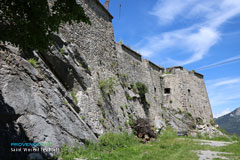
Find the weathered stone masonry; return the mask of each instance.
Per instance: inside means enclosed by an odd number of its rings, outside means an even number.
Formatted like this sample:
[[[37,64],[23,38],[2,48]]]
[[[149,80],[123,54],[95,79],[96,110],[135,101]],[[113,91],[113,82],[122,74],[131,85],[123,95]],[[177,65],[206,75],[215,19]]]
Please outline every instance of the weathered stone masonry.
[[[13,141],[47,142],[50,141],[55,145],[52,147],[60,147],[64,144],[73,145],[76,141],[82,144],[87,140],[96,141],[98,137],[109,131],[118,132],[126,130],[131,133],[130,121],[138,117],[149,118],[150,122],[158,129],[169,125],[179,131],[185,131],[196,130],[198,125],[205,123],[211,126],[210,122],[213,118],[207,93],[202,75],[194,72],[190,72],[180,67],[176,67],[165,69],[147,60],[143,59],[141,55],[123,44],[119,44],[115,42],[114,37],[111,14],[102,6],[98,0],[77,0],[83,7],[92,24],[91,26],[83,23],[71,25],[63,25],[59,34],[55,35],[56,45],[51,47],[47,53],[40,53],[36,52],[20,54],[19,49],[9,45],[4,46],[5,50],[0,50],[0,106],[1,134],[0,155],[0,160],[13,155],[6,149],[5,145]],[[136,86],[136,82],[140,82],[148,88],[148,92],[143,95],[139,95]],[[37,60],[37,68],[33,67],[27,60],[30,54],[33,58]]]

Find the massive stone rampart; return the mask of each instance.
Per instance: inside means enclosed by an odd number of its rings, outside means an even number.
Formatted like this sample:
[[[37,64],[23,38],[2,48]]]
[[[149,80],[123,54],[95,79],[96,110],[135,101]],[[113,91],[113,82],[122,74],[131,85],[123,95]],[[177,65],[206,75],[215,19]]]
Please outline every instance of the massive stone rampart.
[[[53,143],[55,148],[60,147],[64,144],[72,145],[76,142],[83,144],[87,140],[95,141],[100,136],[109,131],[118,132],[125,130],[131,132],[130,122],[139,117],[148,118],[157,130],[168,125],[179,131],[188,131],[197,129],[197,125],[205,123],[211,125],[210,122],[213,118],[203,78],[200,74],[187,71],[181,67],[176,67],[165,69],[147,60],[143,59],[141,55],[124,45],[115,42],[112,24],[112,15],[96,0],[78,0],[91,20],[91,26],[83,23],[62,26],[59,34],[54,36],[56,45],[50,47],[48,52],[43,53],[34,51],[21,53],[16,47],[8,45],[1,45],[0,62],[0,95],[1,143],[0,148],[1,150],[0,159],[5,159],[17,155],[12,155],[8,149],[11,142],[44,142],[49,141]],[[138,85],[144,85],[149,91],[145,93],[141,93],[138,88]],[[33,58],[37,61],[37,65],[31,65],[27,59]]]

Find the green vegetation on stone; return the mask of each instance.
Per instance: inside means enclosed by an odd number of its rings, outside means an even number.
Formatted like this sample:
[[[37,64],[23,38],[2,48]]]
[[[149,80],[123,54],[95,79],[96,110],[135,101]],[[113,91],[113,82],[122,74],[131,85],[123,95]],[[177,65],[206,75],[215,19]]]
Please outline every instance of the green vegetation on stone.
[[[83,117],[82,115],[81,118],[84,122],[85,118],[84,115]]]
[[[108,95],[115,90],[114,89],[114,88],[116,84],[116,77],[110,77],[110,78],[102,80],[99,81],[99,86],[101,90],[104,94],[108,94]]]
[[[128,76],[128,74],[120,74],[120,78],[124,80],[127,80]]]
[[[132,98],[126,91],[125,93],[126,99],[129,101],[133,100],[133,96]]]
[[[60,54],[64,54],[65,50],[66,49],[62,48],[61,49],[59,52]]]
[[[36,68],[38,65],[37,64],[37,60],[33,59],[35,58],[32,58],[28,59],[28,61],[32,66]]]
[[[122,104],[120,107],[123,112],[124,110],[124,106]]]
[[[106,128],[105,121],[102,117],[101,119],[99,119],[100,122],[104,128]]]
[[[122,127],[120,126],[119,125],[119,130],[122,131]]]
[[[148,89],[146,85],[140,82],[137,82],[136,85],[136,87],[140,96],[143,97],[143,95],[145,95],[148,91]]]
[[[162,74],[173,74],[170,72],[165,72]]]
[[[129,121],[128,122],[130,127],[132,128],[134,125],[134,121],[132,117],[133,116],[129,116]]]
[[[128,104],[125,104],[125,108],[128,109]]]
[[[75,103],[77,104],[78,102],[76,95],[76,93],[72,92],[71,91],[71,95]]]
[[[192,118],[192,114],[189,112],[187,112],[186,115],[190,118]]]
[[[128,127],[128,122],[126,120],[124,123],[125,127]]]
[[[101,109],[100,107],[102,115],[105,119],[106,117],[106,113],[104,109],[104,108],[101,107]]]
[[[210,124],[214,126],[215,125],[217,124],[215,122],[212,118],[210,121]]]

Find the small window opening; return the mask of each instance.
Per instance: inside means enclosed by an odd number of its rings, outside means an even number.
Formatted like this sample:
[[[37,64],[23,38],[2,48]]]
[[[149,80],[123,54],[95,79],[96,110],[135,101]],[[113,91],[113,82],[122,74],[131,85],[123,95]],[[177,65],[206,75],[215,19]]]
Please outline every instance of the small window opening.
[[[171,89],[169,88],[165,88],[164,91],[165,94],[170,94],[171,93]]]
[[[188,96],[192,95],[191,94],[191,90],[189,88],[188,90]]]
[[[154,86],[154,90],[156,93],[156,88]]]

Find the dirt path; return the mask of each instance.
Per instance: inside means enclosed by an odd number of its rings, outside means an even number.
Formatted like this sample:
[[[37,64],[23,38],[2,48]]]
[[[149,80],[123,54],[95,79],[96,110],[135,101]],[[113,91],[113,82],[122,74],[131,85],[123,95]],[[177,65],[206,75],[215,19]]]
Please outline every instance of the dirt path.
[[[200,150],[196,151],[199,157],[199,160],[211,160],[216,158],[221,159],[230,159],[226,157],[223,156],[227,154],[231,154],[232,153],[222,152],[218,152],[207,150],[208,151],[204,150]],[[228,142],[207,140],[195,140],[201,143],[199,144],[202,145],[208,145],[216,147],[226,146],[231,144],[235,142]]]

